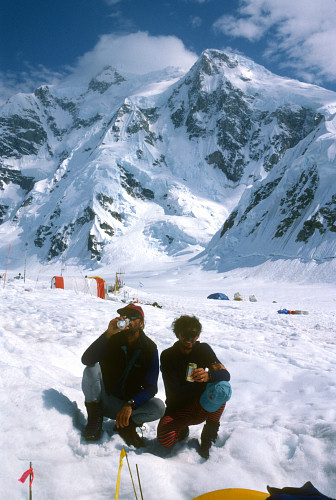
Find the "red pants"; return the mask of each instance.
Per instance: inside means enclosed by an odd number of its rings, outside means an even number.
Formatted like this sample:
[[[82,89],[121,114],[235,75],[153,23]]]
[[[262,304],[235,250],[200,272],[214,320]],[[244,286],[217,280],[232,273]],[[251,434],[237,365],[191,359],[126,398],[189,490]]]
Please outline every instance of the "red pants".
[[[198,400],[190,406],[186,408],[172,412],[172,415],[166,415],[159,421],[157,432],[157,438],[161,445],[167,448],[172,447],[179,439],[179,435],[182,430],[191,425],[196,425],[206,421],[219,422],[220,419],[225,407],[225,402],[216,412],[208,412],[202,408]]]

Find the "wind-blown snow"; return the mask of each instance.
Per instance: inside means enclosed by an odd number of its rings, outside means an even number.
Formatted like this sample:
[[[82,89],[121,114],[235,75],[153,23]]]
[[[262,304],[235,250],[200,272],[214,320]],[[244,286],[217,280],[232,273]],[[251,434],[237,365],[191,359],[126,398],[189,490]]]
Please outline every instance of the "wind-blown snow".
[[[335,319],[336,291],[333,285],[304,285],[263,280],[253,277],[244,279],[244,271],[228,274],[204,273],[195,266],[161,264],[148,270],[130,272],[123,276],[126,286],[117,297],[103,300],[74,292],[50,289],[49,278],[29,269],[27,282],[14,280],[11,272],[5,286],[0,282],[0,311],[1,407],[0,426],[2,430],[1,463],[1,497],[7,500],[26,499],[28,486],[17,481],[32,460],[34,469],[33,498],[59,500],[114,498],[120,451],[123,445],[121,438],[113,433],[114,421],[105,420],[103,437],[98,444],[84,444],[79,433],[87,420],[81,388],[82,367],[80,360],[82,353],[105,329],[127,291],[129,299],[138,298],[142,303],[146,318],[145,332],[157,343],[160,352],[175,341],[170,327],[173,320],[181,314],[196,314],[204,325],[201,340],[208,342],[231,373],[233,393],[222,419],[219,438],[207,462],[197,454],[196,445],[202,426],[192,426],[188,443],[179,444],[167,453],[155,440],[157,421],[146,425],[145,437],[146,449],[136,450],[125,446],[135,480],[138,463],[145,500],[189,500],[205,492],[223,488],[238,487],[266,491],[266,484],[278,487],[299,486],[309,480],[325,495],[336,496],[336,444]],[[120,499],[135,498],[125,460],[121,478]],[[231,298],[238,290],[245,298],[243,302],[206,300],[207,294],[221,290]],[[283,308],[309,310],[309,315],[278,315],[277,310]],[[100,271],[105,279],[112,281],[115,269]],[[163,383],[160,375],[158,396],[164,399]],[[248,302],[250,294],[255,294],[259,302]],[[152,307],[156,301],[162,308]]]

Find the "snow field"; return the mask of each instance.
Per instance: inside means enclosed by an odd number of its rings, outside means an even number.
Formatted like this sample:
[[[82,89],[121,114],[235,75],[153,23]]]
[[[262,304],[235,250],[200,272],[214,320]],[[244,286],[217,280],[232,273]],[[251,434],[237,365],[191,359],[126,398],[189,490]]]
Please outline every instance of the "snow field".
[[[207,462],[197,455],[196,446],[203,426],[192,426],[187,446],[183,442],[167,452],[155,441],[157,422],[146,424],[144,436],[147,446],[142,450],[126,449],[134,479],[138,463],[145,500],[189,500],[205,492],[223,488],[238,487],[266,491],[266,486],[301,486],[309,479],[323,494],[336,496],[336,430],[335,335],[335,292],[329,285],[305,285],[224,278],[214,273],[203,273],[190,267],[167,272],[135,272],[125,276],[129,298],[138,297],[143,304],[146,318],[145,332],[157,343],[160,352],[175,342],[170,323],[181,314],[196,314],[203,324],[201,340],[209,343],[230,372],[233,393],[222,418],[219,437]],[[17,481],[32,460],[35,474],[33,493],[37,499],[101,499],[114,497],[122,439],[112,431],[115,421],[105,420],[103,437],[99,444],[86,444],[81,441],[80,430],[87,420],[81,386],[82,366],[80,360],[82,353],[105,329],[121,304],[122,294],[107,301],[64,290],[50,290],[48,281],[14,281],[0,287],[0,359],[2,375],[0,389],[2,442],[1,497],[10,500],[27,498],[27,482],[24,486]],[[210,291],[224,291],[232,299],[234,291],[240,291],[245,299],[254,292],[258,303],[206,300]],[[135,498],[125,459],[119,499]],[[309,315],[279,315],[276,310],[281,308],[309,310]],[[160,375],[158,397],[165,398],[162,379]],[[158,301],[162,309],[148,305]]]

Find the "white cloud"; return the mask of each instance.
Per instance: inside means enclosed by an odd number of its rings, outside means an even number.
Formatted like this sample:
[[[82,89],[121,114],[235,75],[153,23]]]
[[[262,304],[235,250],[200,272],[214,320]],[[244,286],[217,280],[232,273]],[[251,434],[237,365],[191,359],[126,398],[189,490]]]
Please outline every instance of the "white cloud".
[[[202,19],[198,16],[191,16],[190,19],[190,23],[193,28],[197,28],[201,26],[202,24]]]
[[[264,33],[265,30],[261,23],[256,21],[255,19],[252,20],[248,18],[237,18],[231,15],[224,15],[214,23],[214,28],[218,31],[220,31],[228,35],[235,37],[241,37],[246,38],[251,41],[255,41],[259,40]]]
[[[283,67],[291,67],[296,70],[297,74],[316,81],[316,72],[318,72],[321,79],[332,81],[336,79],[336,54],[334,48],[336,44],[336,32],[335,28],[336,14],[336,0],[240,0],[240,5],[235,15],[221,17],[214,23],[214,27],[217,31],[233,37],[243,37],[252,42],[265,40],[266,46],[264,55],[272,59],[281,58]]]
[[[0,72],[0,105],[4,103],[9,98],[15,94],[20,93],[31,93],[38,87],[44,84],[50,84],[48,85],[56,84],[63,80],[65,73],[63,74],[59,72],[49,70],[49,69],[42,65],[34,67],[27,63],[24,63],[26,69],[20,73],[6,72]]]
[[[83,78],[88,81],[106,66],[110,65],[125,73],[143,74],[162,69],[169,66],[178,67],[187,72],[199,56],[185,48],[181,40],[173,36],[151,36],[144,32],[116,36],[112,35],[103,35],[92,50],[79,57],[76,64],[71,67],[63,68],[63,73],[51,71],[41,65],[34,67],[26,63],[26,70],[18,74],[0,72],[0,105],[13,95],[20,92],[28,93],[32,92],[38,87],[44,84],[75,84]]]
[[[110,65],[126,73],[144,74],[153,71],[159,70],[169,66],[173,66],[178,67],[184,70],[188,70],[197,59],[197,55],[185,48],[181,40],[173,36],[151,36],[144,32],[139,32],[135,33],[117,36],[115,35],[102,35],[94,48],[79,58],[73,71],[76,76],[85,75],[93,75],[100,71],[104,66]]]

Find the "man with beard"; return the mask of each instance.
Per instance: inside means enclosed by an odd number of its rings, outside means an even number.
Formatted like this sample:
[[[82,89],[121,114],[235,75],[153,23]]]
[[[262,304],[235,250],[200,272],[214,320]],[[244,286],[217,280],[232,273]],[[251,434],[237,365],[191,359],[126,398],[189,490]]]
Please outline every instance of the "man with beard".
[[[165,407],[163,402],[154,396],[157,392],[157,385],[159,370],[159,362],[156,344],[146,336],[143,330],[144,324],[144,312],[139,305],[131,303],[117,311],[120,316],[111,320],[107,329],[85,352],[82,357],[82,361],[86,366],[84,371],[82,384],[88,416],[88,422],[83,434],[87,441],[99,441],[102,432],[103,416],[115,419],[116,425],[114,429],[129,446],[133,445],[137,448],[144,446],[143,439],[136,433],[136,427],[141,427],[144,423],[160,419],[164,413]],[[122,319],[128,320],[129,324],[124,329],[118,322]]]

